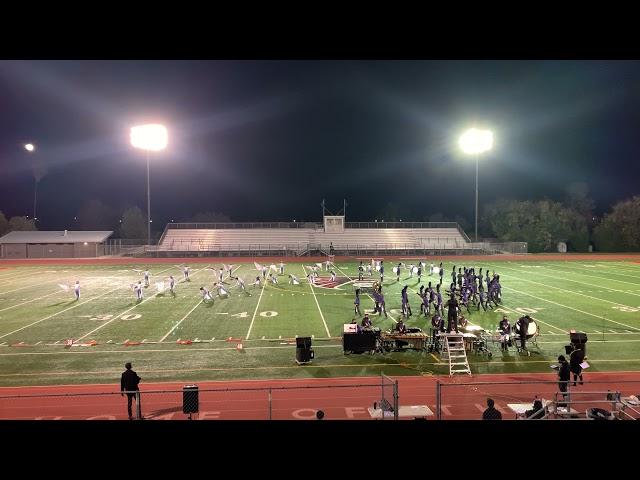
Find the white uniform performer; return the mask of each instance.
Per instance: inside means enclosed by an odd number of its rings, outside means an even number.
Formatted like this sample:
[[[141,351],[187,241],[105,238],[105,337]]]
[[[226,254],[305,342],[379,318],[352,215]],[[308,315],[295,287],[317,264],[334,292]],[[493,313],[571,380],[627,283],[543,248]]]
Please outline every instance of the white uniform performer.
[[[272,274],[270,274],[270,278],[271,282],[275,285],[277,285],[277,279],[276,275]]]
[[[224,272],[222,266],[219,270],[219,282],[221,283],[223,282]]]
[[[334,271],[331,271],[331,280],[332,282],[336,281],[336,275]]]
[[[266,265],[265,267],[264,265],[262,268],[262,273],[263,279],[266,279],[267,269]]]
[[[281,262],[279,266],[280,271],[280,275],[284,275],[284,264]]]
[[[184,266],[183,269],[184,280],[186,281],[190,281],[189,276],[189,268],[188,266]]]
[[[136,295],[137,300],[139,301],[143,299],[143,291],[141,282],[139,280],[138,284],[134,284],[134,285],[133,289]]]
[[[209,290],[203,287],[200,287],[200,291],[203,297],[203,302],[213,301],[213,297],[211,295]]]
[[[144,275],[145,286],[148,287],[149,285],[149,271],[147,270],[145,270]]]
[[[255,280],[251,285],[252,285],[256,286],[255,285],[259,286],[261,285],[260,278],[258,275]]]
[[[218,296],[225,298],[226,298],[230,295],[228,293],[221,284],[216,284],[218,285],[214,285],[218,292]]]
[[[80,298],[80,286],[79,281],[76,281],[74,289],[76,298],[76,300],[79,300]]]
[[[289,283],[295,285],[299,285],[299,281],[297,277],[295,275],[291,274],[289,274]]]
[[[429,270],[429,274],[430,276],[433,275],[434,271],[434,265],[432,264],[430,264]]]
[[[174,277],[170,275],[169,280],[170,292],[173,294],[175,294],[175,281]]]

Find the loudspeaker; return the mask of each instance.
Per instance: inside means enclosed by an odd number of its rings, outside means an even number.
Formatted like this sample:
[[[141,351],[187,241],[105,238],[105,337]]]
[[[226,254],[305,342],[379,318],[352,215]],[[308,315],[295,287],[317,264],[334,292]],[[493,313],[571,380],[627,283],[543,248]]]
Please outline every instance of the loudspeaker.
[[[296,344],[297,348],[311,348],[311,337],[297,337],[296,340]]]
[[[296,349],[296,361],[299,363],[306,363],[312,361],[310,360],[314,358],[314,353],[312,349],[308,348],[303,348],[299,347],[297,348]]]
[[[183,413],[186,414],[198,413],[199,409],[199,394],[197,385],[185,385],[183,388]]]

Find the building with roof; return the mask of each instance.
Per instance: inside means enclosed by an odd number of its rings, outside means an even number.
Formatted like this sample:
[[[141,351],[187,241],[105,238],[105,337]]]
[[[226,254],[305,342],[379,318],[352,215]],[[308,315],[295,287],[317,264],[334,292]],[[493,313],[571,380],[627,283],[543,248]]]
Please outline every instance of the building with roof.
[[[65,231],[14,231],[0,237],[0,258],[10,259],[31,258],[83,258],[103,256],[105,252],[104,244],[114,231]]]

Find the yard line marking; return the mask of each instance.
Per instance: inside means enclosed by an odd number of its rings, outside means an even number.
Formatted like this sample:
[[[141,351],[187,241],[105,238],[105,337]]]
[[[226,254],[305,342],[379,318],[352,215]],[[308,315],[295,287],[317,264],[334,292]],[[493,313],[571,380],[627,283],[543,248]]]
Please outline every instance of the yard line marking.
[[[258,302],[257,302],[247,334],[245,337],[246,341],[247,340],[249,339],[254,322],[260,302],[267,284],[267,279],[265,278],[264,280]]]
[[[330,333],[323,314],[316,296],[315,292],[313,288],[313,284],[309,281],[309,287],[310,287],[313,294],[314,299],[318,308],[321,318],[328,336],[330,337],[331,335]],[[304,265],[304,264],[300,265],[302,266],[304,272],[305,278],[306,276],[306,269]]]
[[[639,283],[634,282],[622,281],[606,277],[591,275],[585,273],[581,275],[613,281],[630,284],[635,286],[640,285]],[[631,275],[619,273],[612,271],[607,271],[608,274],[614,275],[618,275],[638,279],[638,275]],[[591,270],[586,270],[576,267],[570,265],[566,265],[566,267],[571,268],[577,269],[581,272],[586,272],[587,271],[591,272]],[[569,273],[571,272],[566,272]]]
[[[614,333],[619,333],[617,331],[610,329],[608,329],[608,331]]]
[[[23,305],[51,296],[62,292],[58,291],[55,291],[47,295],[33,299],[8,307],[1,309],[0,308],[0,312],[8,310]]]
[[[159,340],[161,342],[165,340],[186,318],[202,303],[202,300],[199,300],[195,306],[181,319]]]
[[[539,275],[547,276],[558,279],[586,285],[593,286],[594,285],[588,283],[566,278],[541,274]],[[611,291],[628,294],[636,296],[640,296],[640,294],[633,293],[629,290],[624,291],[604,286],[599,286],[605,289]],[[592,275],[583,274],[581,273],[567,272],[563,270],[559,271],[569,274],[576,274],[596,278],[603,280],[617,281],[617,280],[606,278],[600,277],[596,277]],[[605,293],[601,289],[600,292]],[[624,283],[630,283],[628,282],[621,282]],[[581,293],[583,291],[577,291]],[[551,267],[545,267],[548,268],[553,268]]]
[[[42,341],[38,341],[35,345],[38,345],[42,343]]]
[[[74,305],[46,317],[19,328],[13,331],[0,336],[0,339],[10,335],[16,333],[29,327],[49,319],[82,305],[84,305],[94,300],[105,296],[116,291],[122,287],[117,288],[98,296],[93,297],[86,301],[77,303]]]
[[[533,298],[560,306],[569,309],[576,311],[580,313],[594,317],[600,320],[603,320],[603,316],[600,316],[587,312],[565,305],[546,299],[539,297],[514,289],[511,287],[503,287],[521,294],[529,296]],[[619,324],[626,327],[633,329],[640,332],[640,329],[635,327],[630,326],[604,317],[604,320]]]
[[[125,343],[129,342],[130,339],[127,339],[122,343],[127,344]]]
[[[151,300],[157,296],[161,292],[157,292],[141,302],[135,304],[123,312],[106,322],[105,322],[89,332],[82,336],[77,339],[77,341],[82,340],[93,333],[101,329],[130,311],[143,304]],[[170,270],[173,266],[166,269],[160,271],[156,273],[156,275]]]
[[[544,286],[545,287],[551,288],[566,292],[575,294],[596,300],[616,305],[625,307],[636,308],[635,306],[632,306],[599,298],[569,290],[563,288],[557,287],[551,285],[545,284],[531,280],[524,279],[516,277],[519,280]],[[503,268],[509,268],[508,266]],[[635,328],[634,326],[629,328]],[[549,276],[548,274],[544,276]]]
[[[112,340],[110,340],[106,343],[108,344],[112,343]]]

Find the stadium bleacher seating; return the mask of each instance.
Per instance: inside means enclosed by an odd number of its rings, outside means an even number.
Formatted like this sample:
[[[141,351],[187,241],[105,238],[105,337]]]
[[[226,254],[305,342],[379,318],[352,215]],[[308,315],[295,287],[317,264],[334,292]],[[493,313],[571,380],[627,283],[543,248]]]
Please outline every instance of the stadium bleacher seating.
[[[301,252],[312,246],[327,251],[331,243],[336,251],[362,249],[406,250],[417,249],[436,249],[441,250],[469,248],[469,244],[457,228],[348,228],[340,233],[326,233],[318,229],[306,228],[258,228],[214,229],[200,228],[196,229],[168,228],[158,247],[158,251],[240,251],[263,250],[281,250],[286,249]]]

